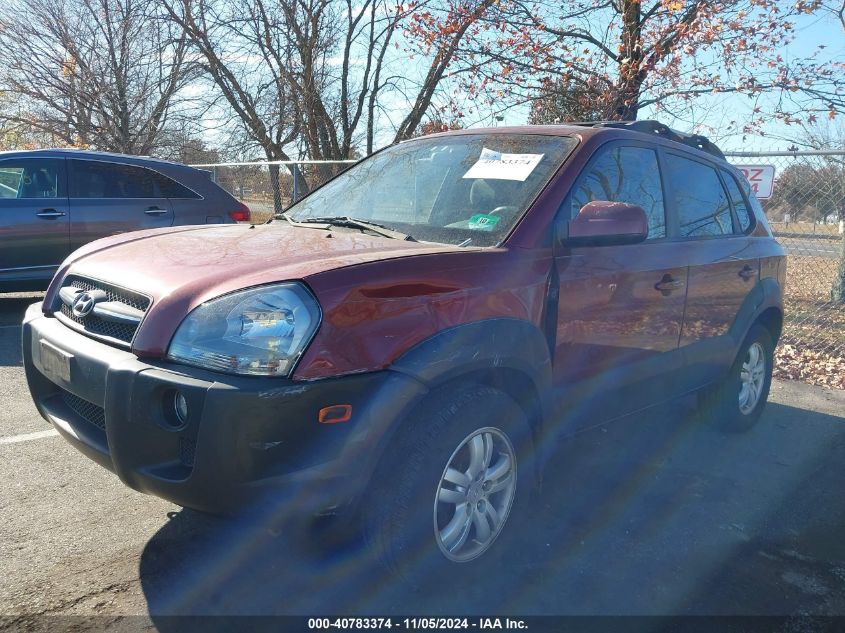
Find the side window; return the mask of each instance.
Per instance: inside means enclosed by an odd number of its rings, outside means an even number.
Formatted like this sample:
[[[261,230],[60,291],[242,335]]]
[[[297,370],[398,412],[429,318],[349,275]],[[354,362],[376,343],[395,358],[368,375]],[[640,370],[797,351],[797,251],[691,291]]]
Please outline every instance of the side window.
[[[155,183],[158,189],[159,195],[163,197],[179,199],[198,199],[201,197],[186,187],[164,175],[156,172],[154,173]]]
[[[46,199],[57,198],[59,194],[59,175],[61,164],[60,160],[42,159],[15,159],[7,161],[0,162],[0,199]]]
[[[744,183],[743,188],[746,194],[746,198],[754,215],[756,220],[763,223],[769,229],[767,218],[760,202],[755,193],[751,189],[749,184],[743,179]]]
[[[70,160],[70,197],[75,198],[154,198],[158,197],[155,186],[155,172],[141,167],[105,162],[81,160]]]
[[[752,224],[751,213],[747,203],[738,186],[735,178],[728,172],[722,171],[723,178],[727,186],[728,192],[736,214],[739,223],[738,232],[744,233],[748,231]]]
[[[587,168],[576,183],[570,195],[571,205],[569,217],[574,218],[582,207],[590,201],[603,200],[633,204],[642,207],[647,215],[649,228],[648,239],[665,238],[666,229],[664,201],[657,156],[655,150],[638,147],[615,147],[604,151]]]
[[[671,180],[679,222],[681,237],[707,237],[733,234],[732,220],[727,195],[714,168],[700,162],[667,153],[667,175]]]

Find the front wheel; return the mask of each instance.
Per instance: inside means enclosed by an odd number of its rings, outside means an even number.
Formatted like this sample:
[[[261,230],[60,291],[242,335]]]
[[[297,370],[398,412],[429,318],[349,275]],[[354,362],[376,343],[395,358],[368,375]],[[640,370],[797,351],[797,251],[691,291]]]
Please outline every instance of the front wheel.
[[[375,476],[363,508],[367,541],[384,563],[400,576],[414,584],[420,584],[427,576],[436,577],[438,572],[461,573],[515,553],[506,541],[517,532],[528,507],[529,489],[534,478],[531,433],[526,415],[513,399],[501,391],[481,385],[465,385],[436,392],[399,430]]]
[[[769,331],[761,325],[754,325],[749,332],[729,373],[720,383],[700,393],[699,402],[702,413],[713,425],[721,429],[734,432],[747,431],[757,423],[765,406],[769,392],[772,378],[774,345]]]

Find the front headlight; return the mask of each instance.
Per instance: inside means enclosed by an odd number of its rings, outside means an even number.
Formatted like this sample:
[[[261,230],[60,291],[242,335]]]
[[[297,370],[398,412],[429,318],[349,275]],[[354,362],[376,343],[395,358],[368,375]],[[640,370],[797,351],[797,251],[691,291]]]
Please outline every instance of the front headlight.
[[[304,286],[298,283],[285,283],[241,291],[212,300],[197,307],[181,323],[169,346],[167,357],[177,362],[233,374],[265,376],[287,376],[319,326],[320,312],[317,302]]]

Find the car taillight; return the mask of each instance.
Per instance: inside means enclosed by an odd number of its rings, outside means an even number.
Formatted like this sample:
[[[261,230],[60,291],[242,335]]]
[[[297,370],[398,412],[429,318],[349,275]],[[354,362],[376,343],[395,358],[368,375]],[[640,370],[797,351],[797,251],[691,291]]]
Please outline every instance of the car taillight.
[[[231,219],[237,222],[246,222],[250,221],[251,217],[251,213],[249,207],[243,203],[239,203],[239,207],[235,210],[229,212],[228,214]]]

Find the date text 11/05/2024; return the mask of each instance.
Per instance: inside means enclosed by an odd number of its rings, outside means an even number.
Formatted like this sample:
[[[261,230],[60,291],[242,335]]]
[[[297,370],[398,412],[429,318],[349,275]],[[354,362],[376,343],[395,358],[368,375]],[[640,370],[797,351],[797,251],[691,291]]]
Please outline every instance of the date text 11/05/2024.
[[[519,619],[491,617],[473,618],[437,618],[433,617],[391,618],[371,617],[367,618],[308,618],[308,630],[334,629],[347,630],[376,629],[402,629],[447,630],[456,629],[467,630],[471,629],[486,630],[522,630],[528,628],[526,621]]]

